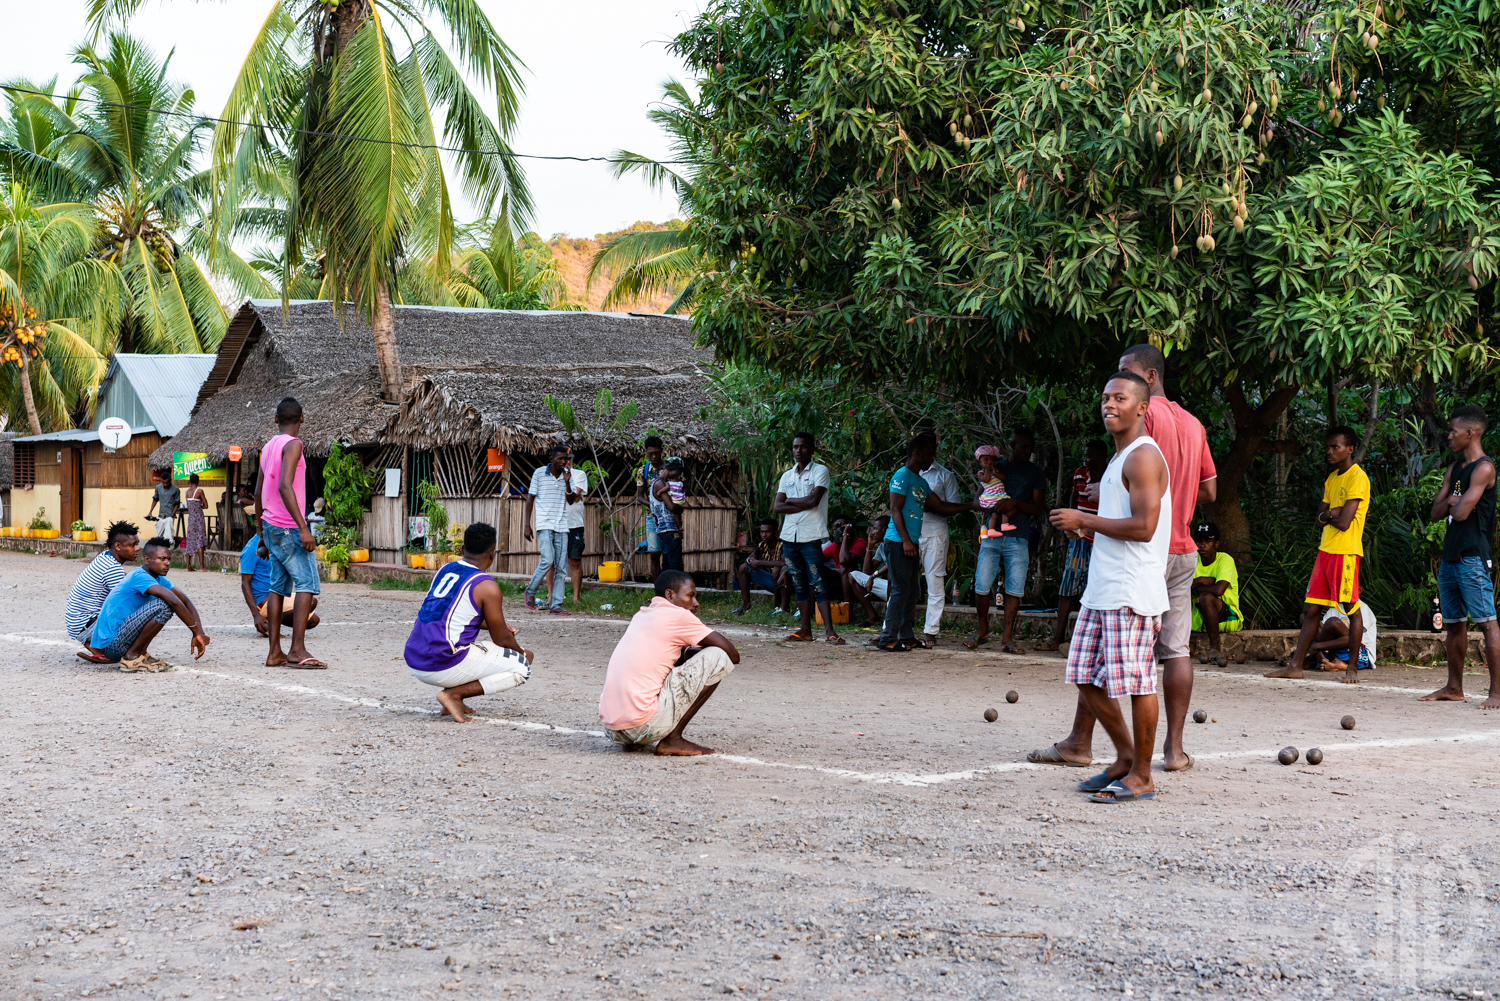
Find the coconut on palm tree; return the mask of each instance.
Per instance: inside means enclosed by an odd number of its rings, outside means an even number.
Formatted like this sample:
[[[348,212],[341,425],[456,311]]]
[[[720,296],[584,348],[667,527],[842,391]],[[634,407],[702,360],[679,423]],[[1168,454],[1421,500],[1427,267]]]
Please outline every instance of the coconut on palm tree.
[[[33,434],[71,426],[106,370],[104,345],[114,336],[125,297],[125,278],[114,264],[94,255],[96,220],[91,206],[76,204],[34,205],[23,185],[13,181],[0,195],[0,392],[8,423],[27,422]]]
[[[220,210],[231,210],[236,179],[259,167],[269,154],[285,155],[293,167],[282,258],[288,271],[311,254],[321,253],[332,299],[353,302],[371,320],[384,398],[397,400],[402,387],[390,303],[404,261],[433,257],[443,268],[451,256],[455,228],[449,186],[435,146],[440,142],[463,150],[452,155],[464,189],[485,216],[507,192],[514,210],[529,215],[531,195],[505,140],[516,120],[519,93],[518,62],[475,0],[274,0],[244,60],[221,117],[257,125],[218,124],[213,141],[213,165]],[[428,24],[444,25],[465,71],[499,97],[492,120]],[[135,12],[145,0],[91,0],[91,20],[98,26]]]
[[[687,227],[628,232],[609,241],[593,256],[588,277],[588,284],[613,273],[611,286],[600,307],[606,309],[675,290],[676,295],[664,312],[673,313],[688,306],[696,291],[696,277],[704,265],[704,257],[693,241],[691,222]],[[648,111],[647,117],[667,131],[673,160],[690,164],[706,158],[713,151],[705,149],[698,123],[703,116],[685,85],[671,79],[664,86],[663,104]],[[690,219],[694,215],[695,189],[691,173],[678,172],[665,163],[624,150],[617,150],[612,158],[616,178],[639,173],[654,190],[671,190]]]

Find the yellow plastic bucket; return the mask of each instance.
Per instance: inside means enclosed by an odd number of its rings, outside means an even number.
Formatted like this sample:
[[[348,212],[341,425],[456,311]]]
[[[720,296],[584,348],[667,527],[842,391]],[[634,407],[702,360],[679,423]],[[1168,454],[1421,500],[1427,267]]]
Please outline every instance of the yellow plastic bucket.
[[[610,561],[601,563],[598,573],[598,579],[602,582],[620,582],[623,577],[623,563],[619,561]]]

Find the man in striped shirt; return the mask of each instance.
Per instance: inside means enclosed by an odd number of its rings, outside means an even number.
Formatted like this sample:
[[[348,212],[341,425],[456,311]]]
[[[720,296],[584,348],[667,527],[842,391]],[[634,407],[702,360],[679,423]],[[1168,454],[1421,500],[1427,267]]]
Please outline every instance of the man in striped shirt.
[[[108,595],[128,574],[124,564],[135,561],[139,545],[137,525],[119,520],[108,527],[105,548],[85,568],[71,588],[65,610],[65,624],[69,637],[87,647],[95,621]],[[78,656],[94,662],[94,657],[80,650]]]
[[[524,537],[528,541],[538,539],[540,556],[538,565],[525,589],[526,607],[538,611],[542,606],[535,596],[548,570],[556,566],[548,609],[555,615],[570,615],[562,607],[566,592],[569,527],[567,506],[581,500],[582,494],[574,485],[569,461],[573,453],[567,445],[558,444],[552,447],[547,465],[537,467],[532,476],[526,500]],[[533,512],[535,516],[534,529],[532,522]]]

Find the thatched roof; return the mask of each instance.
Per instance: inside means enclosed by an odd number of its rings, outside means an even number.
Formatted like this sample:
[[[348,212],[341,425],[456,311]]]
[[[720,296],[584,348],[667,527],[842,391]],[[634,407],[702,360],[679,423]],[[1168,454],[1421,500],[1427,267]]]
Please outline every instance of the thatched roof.
[[[694,422],[697,404],[709,402],[703,388],[712,353],[693,346],[688,320],[676,317],[604,313],[484,310],[396,305],[395,328],[407,400],[402,408],[380,401],[378,367],[370,330],[349,309],[342,327],[331,302],[294,300],[284,314],[278,300],[250,300],[234,316],[189,424],[151,459],[170,461],[171,451],[206,452],[212,461],[223,461],[231,445],[258,450],[276,431],[271,413],[282,396],[296,396],[307,414],[302,433],[309,455],[327,455],[335,438],[347,444],[481,442],[478,435],[490,435],[489,444],[542,442],[562,428],[542,401],[547,391],[580,403],[580,412],[591,414],[598,385],[609,384],[619,400],[639,399],[642,412],[630,431],[651,426],[706,442],[706,427]],[[449,429],[431,433],[427,421],[448,422]]]

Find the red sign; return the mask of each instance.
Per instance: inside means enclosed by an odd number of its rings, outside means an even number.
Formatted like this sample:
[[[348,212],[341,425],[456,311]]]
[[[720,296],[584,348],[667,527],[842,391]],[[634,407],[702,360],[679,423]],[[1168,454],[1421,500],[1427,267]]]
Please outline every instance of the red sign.
[[[487,472],[503,472],[505,468],[506,454],[498,449],[492,448],[487,450]]]
[[[235,445],[228,448],[228,460],[237,462],[241,460],[242,456],[242,450],[240,446]]]

